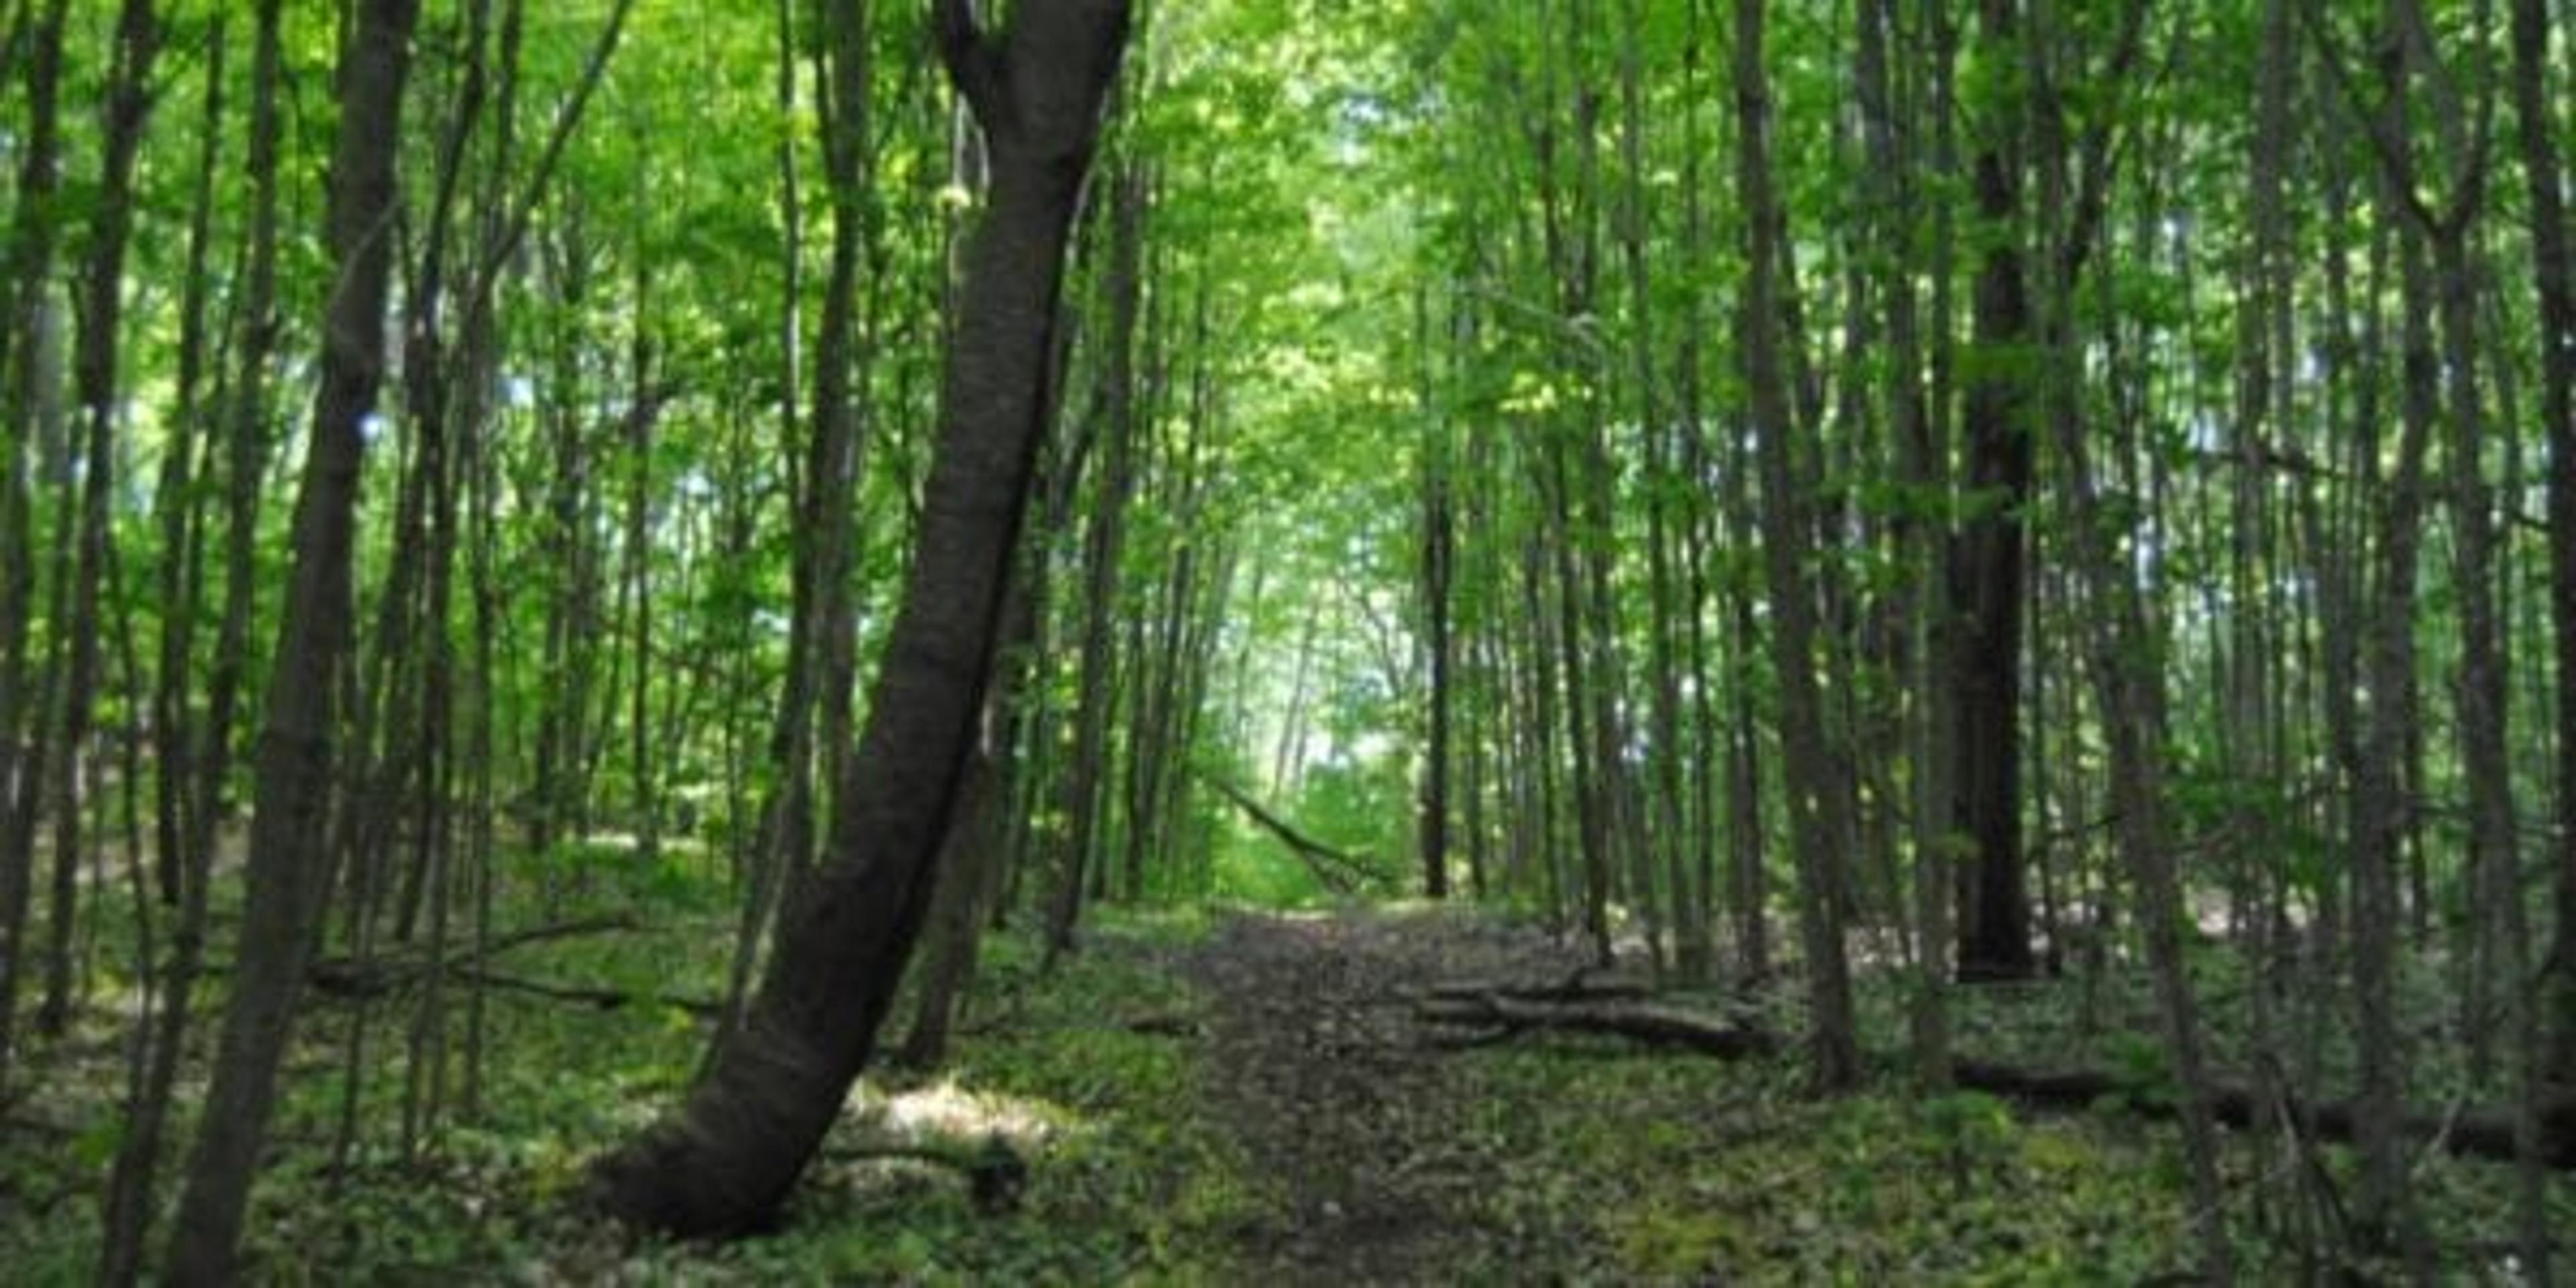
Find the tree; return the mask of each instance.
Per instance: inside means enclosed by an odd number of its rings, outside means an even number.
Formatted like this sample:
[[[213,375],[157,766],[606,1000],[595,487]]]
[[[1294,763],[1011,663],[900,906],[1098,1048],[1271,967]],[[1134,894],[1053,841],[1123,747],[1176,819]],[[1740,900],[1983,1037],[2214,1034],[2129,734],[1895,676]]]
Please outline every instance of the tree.
[[[1748,266],[1739,322],[1740,343],[1759,454],[1763,501],[1763,556],[1775,624],[1772,637],[1773,668],[1780,695],[1779,725],[1788,776],[1788,806],[1797,859],[1801,935],[1811,991],[1813,1077],[1823,1090],[1844,1090],[1857,1084],[1861,1070],[1842,928],[1841,876],[1847,862],[1824,795],[1833,779],[1815,673],[1814,590],[1803,567],[1810,487],[1795,459],[1801,450],[1790,409],[1787,371],[1779,356],[1779,321],[1783,313],[1780,264],[1786,219],[1772,192],[1769,83],[1763,57],[1765,0],[1735,0],[1738,183],[1745,203]]]
[[[274,1097],[278,1066],[291,1032],[326,873],[325,826],[335,780],[336,677],[350,650],[351,552],[366,420],[373,415],[386,364],[382,339],[391,273],[397,154],[418,0],[365,0],[339,70],[340,119],[331,159],[328,244],[340,283],[325,314],[321,373],[295,521],[292,568],[256,764],[255,805],[241,943],[202,1126],[190,1160],[165,1271],[176,1284],[218,1284],[236,1278],[238,1240]]]
[[[1456,534],[1454,525],[1448,428],[1435,407],[1426,404],[1421,411],[1426,418],[1417,468],[1421,495],[1419,592],[1426,637],[1423,647],[1428,673],[1425,694],[1428,733],[1418,814],[1419,859],[1422,867],[1425,897],[1439,901],[1449,896],[1449,837],[1452,787],[1451,742],[1454,661],[1453,595]],[[1423,318],[1426,305],[1417,299],[1417,319]],[[1416,332],[1428,332],[1427,321],[1420,321]],[[1420,338],[1428,350],[1428,334]]]
[[[1002,28],[987,30],[967,0],[942,0],[936,16],[943,58],[984,131],[993,168],[989,203],[967,249],[957,329],[949,344],[939,439],[922,507],[922,535],[874,687],[865,729],[838,790],[826,863],[798,884],[775,951],[746,1018],[681,1105],[641,1137],[596,1163],[592,1177],[605,1208],[628,1223],[690,1236],[746,1232],[771,1217],[818,1146],[852,1080],[869,1060],[930,898],[937,850],[946,837],[989,674],[1007,576],[1041,438],[1065,247],[1129,24],[1126,0],[1023,0]]]
[[[2539,298],[2543,428],[2550,461],[2548,489],[2553,637],[2559,679],[2555,711],[2558,758],[2557,831],[2553,883],[2557,938],[2544,975],[2552,1038],[2546,1069],[2557,1082],[2576,1084],[2576,251],[2572,253],[2561,163],[2547,90],[2547,0],[2514,0],[2512,89],[2532,227],[2533,286]]]
[[[1103,461],[1097,476],[1082,548],[1084,587],[1073,752],[1061,782],[1061,809],[1068,821],[1048,927],[1047,957],[1050,963],[1071,947],[1088,879],[1106,880],[1111,722],[1120,687],[1113,633],[1120,614],[1120,573],[1128,513],[1135,484],[1135,449],[1139,432],[1134,383],[1134,341],[1143,289],[1141,255],[1150,189],[1141,167],[1122,165],[1108,195],[1109,238],[1107,353],[1098,377]]]
[[[5,325],[0,325],[0,432],[8,436],[0,451],[0,948],[0,1082],[12,1066],[18,988],[32,956],[24,949],[33,869],[38,743],[31,735],[41,708],[32,664],[35,574],[32,491],[54,334],[59,324],[51,282],[60,231],[47,209],[61,184],[60,101],[66,0],[49,0],[24,33],[28,121],[16,179],[4,280]]]
[[[2030,411],[2050,426],[2066,479],[2076,572],[2083,583],[2083,636],[2110,757],[2117,848],[2139,895],[2147,955],[2181,1100],[2180,1117],[2204,1272],[2214,1283],[2232,1282],[2233,1258],[2201,1023],[2184,950],[2188,893],[2170,844],[2162,751],[2168,725],[2162,623],[2151,619],[2130,549],[2138,540],[2105,499],[2083,424],[2076,285],[2094,247],[2110,196],[2113,112],[2096,118],[2079,140],[2069,138],[2070,110],[2064,95],[2067,40],[2050,0],[2033,0],[2035,38],[2027,48],[2026,83],[2040,188],[2040,293],[2029,317],[2041,342],[2041,376]],[[2123,11],[2104,83],[2119,85],[2143,38],[2145,10],[2135,5]]]
[[[2024,269],[2021,185],[2024,96],[2016,91],[2021,0],[1979,0],[1978,42],[1995,71],[1975,119],[1977,139],[1973,181],[1983,249],[1974,290],[1974,357],[1965,392],[1965,514],[1948,564],[1952,655],[1961,681],[1952,719],[1953,828],[1972,848],[1960,875],[1958,973],[1964,978],[2019,978],[2033,970],[2025,864],[2021,844],[2021,694],[2026,578],[2024,508],[2030,501],[2035,458],[2027,350],[2033,339]]]

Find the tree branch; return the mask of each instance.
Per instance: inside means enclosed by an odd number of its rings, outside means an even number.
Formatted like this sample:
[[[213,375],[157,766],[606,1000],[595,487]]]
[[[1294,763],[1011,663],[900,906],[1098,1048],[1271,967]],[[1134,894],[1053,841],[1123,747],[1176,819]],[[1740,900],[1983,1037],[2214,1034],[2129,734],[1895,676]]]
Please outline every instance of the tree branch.
[[[938,0],[934,22],[941,58],[957,88],[967,100],[978,121],[989,131],[996,123],[1001,105],[1001,70],[998,52],[983,30],[974,10],[973,0]]]
[[[556,170],[622,38],[623,29],[633,7],[633,0],[618,0],[589,54],[571,98],[559,113],[526,187],[512,207],[495,243],[489,247],[477,269],[467,305],[468,330],[491,310],[499,277],[518,252],[536,208],[549,190]]]

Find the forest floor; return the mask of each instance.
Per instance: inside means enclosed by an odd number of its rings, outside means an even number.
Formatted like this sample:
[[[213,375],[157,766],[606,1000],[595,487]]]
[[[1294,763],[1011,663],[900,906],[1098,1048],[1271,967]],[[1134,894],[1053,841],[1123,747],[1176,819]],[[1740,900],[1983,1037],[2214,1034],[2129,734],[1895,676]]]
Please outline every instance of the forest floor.
[[[1512,1184],[1504,1158],[1476,1148],[1467,1105],[1410,1011],[1411,999],[1438,981],[1544,971],[1562,975],[1580,963],[1543,939],[1468,915],[1396,915],[1362,909],[1331,916],[1233,915],[1188,960],[1188,976],[1209,998],[1211,1039],[1205,1076],[1213,1105],[1258,1173],[1286,1186],[1274,1222],[1251,1233],[1242,1250],[1246,1271],[1264,1282],[1324,1285],[1445,1279],[1463,1265],[1506,1267],[1532,1232],[1501,1229],[1470,1219],[1476,1196]]]
[[[2187,1190],[2172,1127],[2111,1103],[2083,1113],[2030,1114],[1973,1092],[1925,1100],[1890,1062],[1855,1095],[1809,1096],[1795,1051],[1725,1061],[1613,1037],[1426,1024],[1425,991],[1463,981],[1562,984],[1583,958],[1545,933],[1488,911],[1396,905],[1331,910],[1102,910],[1079,952],[1049,972],[1025,928],[995,936],[946,1068],[871,1072],[773,1234],[721,1247],[636,1241],[587,1214],[579,1201],[586,1162],[650,1120],[685,1086],[706,1041],[697,1002],[720,992],[733,914],[723,882],[678,862],[656,873],[609,854],[565,905],[514,909],[507,926],[594,925],[513,949],[493,970],[518,981],[631,998],[610,1008],[518,988],[490,993],[477,1103],[462,1103],[457,998],[440,1011],[416,989],[364,1001],[315,991],[303,1026],[248,1235],[254,1282],[539,1284],[1202,1283],[2146,1283],[2189,1270]],[[100,1182],[118,1139],[123,984],[103,972],[72,1033],[37,1049],[0,1115],[0,1283],[42,1285],[94,1278]],[[2116,968],[2091,987],[2047,982],[1960,997],[1962,1051],[2111,1065],[2153,1056],[2144,981]],[[2287,1158],[2237,1137],[2226,1154],[2231,1216],[2255,1280],[2292,1282],[2337,1265],[2331,1221],[2352,1169],[2341,1148]],[[2450,1283],[2511,1283],[2509,1167],[2422,1151],[2414,1170]],[[954,1169],[892,1154],[973,1150],[999,1139],[1028,1162],[1018,1206],[980,1208]],[[1802,1028],[1793,981],[1758,995],[1659,991],[1655,1004],[1792,1035]],[[450,1091],[406,1129],[406,1098],[438,1087],[406,1078],[411,1036],[445,1022]],[[1902,995],[1893,977],[1864,973],[1861,1018],[1873,1050],[1902,1049]],[[2559,1229],[2576,1229],[2576,1183],[2551,1182]],[[1641,970],[1583,977],[1587,987],[1649,987]],[[368,1032],[364,1078],[346,1081],[349,1043]],[[2206,996],[2224,999],[2228,953],[2216,952]]]

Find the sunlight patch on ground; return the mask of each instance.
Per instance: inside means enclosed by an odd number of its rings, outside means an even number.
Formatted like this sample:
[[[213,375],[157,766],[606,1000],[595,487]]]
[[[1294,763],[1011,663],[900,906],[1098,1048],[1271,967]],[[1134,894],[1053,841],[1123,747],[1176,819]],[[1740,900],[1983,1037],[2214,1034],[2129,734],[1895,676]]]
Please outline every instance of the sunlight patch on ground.
[[[915,1141],[930,1139],[980,1140],[996,1135],[1023,1149],[1043,1144],[1084,1126],[1079,1114],[1049,1101],[969,1090],[950,1078],[925,1086],[891,1094],[866,1086],[853,1094],[850,1109],[855,1118],[896,1139]]]

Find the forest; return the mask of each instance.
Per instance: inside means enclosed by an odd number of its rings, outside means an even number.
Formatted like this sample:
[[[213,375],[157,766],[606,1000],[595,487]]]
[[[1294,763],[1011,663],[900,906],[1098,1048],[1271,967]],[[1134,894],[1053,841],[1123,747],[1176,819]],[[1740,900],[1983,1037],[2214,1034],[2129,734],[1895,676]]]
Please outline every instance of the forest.
[[[2576,5],[2523,0],[0,0],[0,1280],[15,1283],[2565,1283],[2576,1273]]]

